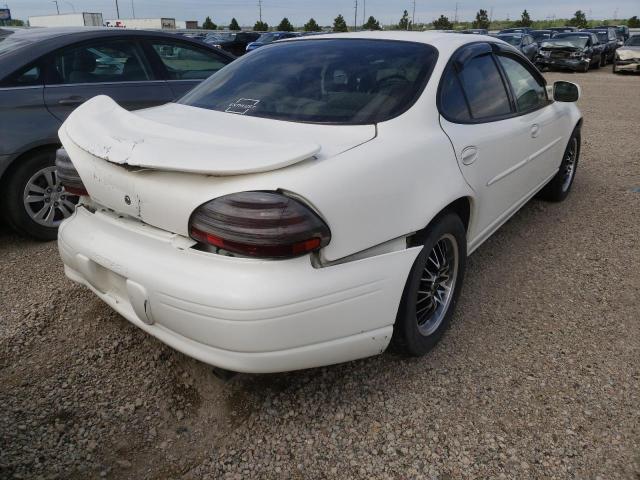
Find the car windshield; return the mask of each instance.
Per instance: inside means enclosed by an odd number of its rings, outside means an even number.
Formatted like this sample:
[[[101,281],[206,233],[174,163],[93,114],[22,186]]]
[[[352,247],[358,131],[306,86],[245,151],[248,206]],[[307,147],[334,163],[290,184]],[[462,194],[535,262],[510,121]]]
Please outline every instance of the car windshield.
[[[548,32],[531,32],[531,34],[536,41],[539,41],[552,38],[551,37],[551,34]]]
[[[625,44],[627,46],[640,46],[640,35],[637,35],[630,37]]]
[[[587,44],[589,38],[584,36],[565,36],[559,35],[549,40],[542,43],[542,47],[563,47],[580,48],[584,48]]]
[[[177,103],[229,113],[300,122],[347,124],[372,124],[389,119],[402,113],[417,100],[428,80],[437,58],[437,51],[428,44],[399,41],[352,39],[316,39],[273,44],[257,50],[254,54],[243,57],[222,69],[182,98]]]
[[[281,37],[281,34],[277,33],[265,33],[260,36],[257,41],[263,43],[269,43],[273,42],[277,40]]]
[[[522,37],[517,35],[499,35],[496,37],[514,46],[520,46],[521,40]]]
[[[232,33],[214,33],[216,34],[211,34],[207,35],[206,40],[209,41],[214,40],[220,42],[229,41],[233,41],[235,38],[236,34]]]

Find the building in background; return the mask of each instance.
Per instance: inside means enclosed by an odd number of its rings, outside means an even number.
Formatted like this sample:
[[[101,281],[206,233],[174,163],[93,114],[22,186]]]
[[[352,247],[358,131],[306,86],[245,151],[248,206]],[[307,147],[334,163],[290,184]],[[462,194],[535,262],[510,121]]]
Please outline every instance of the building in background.
[[[135,19],[110,19],[105,22],[105,26],[119,28],[148,29],[176,30],[176,20],[173,18],[137,18]]]
[[[85,26],[103,26],[103,17],[102,13],[94,13],[84,12],[82,13],[76,13],[55,15],[35,16],[29,17],[29,25],[32,27],[62,27]]]

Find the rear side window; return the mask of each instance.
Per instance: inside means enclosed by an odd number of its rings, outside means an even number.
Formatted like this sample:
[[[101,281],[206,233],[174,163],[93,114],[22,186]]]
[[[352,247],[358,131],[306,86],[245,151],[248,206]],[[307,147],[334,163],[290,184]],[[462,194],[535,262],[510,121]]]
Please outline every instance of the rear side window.
[[[37,86],[43,84],[42,69],[37,65],[30,65],[11,75],[0,83],[0,87],[16,87]]]
[[[152,79],[151,71],[138,45],[130,41],[106,39],[102,39],[88,44],[77,45],[65,48],[53,54],[53,73],[49,83],[71,84],[117,82],[136,81],[144,81]]]
[[[466,62],[462,71],[458,75],[468,103],[472,120],[479,121],[504,116],[511,113],[511,107],[506,89],[492,55],[486,54],[474,58]]]
[[[205,79],[225,66],[229,61],[227,59],[201,48],[183,43],[164,39],[160,41],[151,41],[151,45],[160,58],[167,71],[168,78],[171,80],[198,80]]]
[[[539,83],[529,71],[519,62],[511,58],[499,54],[498,58],[511,85],[516,102],[518,111],[528,111],[537,109],[545,106],[548,102],[545,87]]]
[[[179,102],[187,105],[235,114],[301,122],[344,124],[370,124],[390,119],[402,113],[414,104],[426,85],[437,58],[437,50],[426,44],[402,41],[353,39],[315,39],[268,45],[238,59],[187,94]]]
[[[449,68],[443,78],[441,96],[441,107],[446,116],[451,119],[457,121],[467,122],[471,120],[468,106],[457,75],[453,68]]]

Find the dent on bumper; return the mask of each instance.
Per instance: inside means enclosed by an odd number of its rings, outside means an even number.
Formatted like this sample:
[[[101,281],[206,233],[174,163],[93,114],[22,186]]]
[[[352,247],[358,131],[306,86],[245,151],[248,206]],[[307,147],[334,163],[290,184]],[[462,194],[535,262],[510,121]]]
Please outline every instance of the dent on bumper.
[[[413,248],[319,269],[312,267],[308,257],[282,261],[266,261],[228,257],[192,250],[188,239],[104,212],[92,213],[81,207],[62,225],[59,235],[59,247],[68,277],[87,286],[129,321],[179,351],[210,364],[236,371],[271,372],[313,367],[347,361],[380,353],[388,346],[404,283],[420,248]]]

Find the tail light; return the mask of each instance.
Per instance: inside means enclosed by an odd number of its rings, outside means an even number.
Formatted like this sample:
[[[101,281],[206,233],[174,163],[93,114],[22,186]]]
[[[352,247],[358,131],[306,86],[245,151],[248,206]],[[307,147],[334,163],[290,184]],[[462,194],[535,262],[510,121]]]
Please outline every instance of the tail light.
[[[71,194],[81,196],[87,196],[88,193],[82,181],[69,156],[64,148],[57,149],[55,164],[57,177],[66,191]]]
[[[197,208],[191,216],[189,224],[190,236],[196,241],[246,256],[264,258],[289,258],[302,255],[320,249],[329,243],[331,237],[329,227],[315,212],[299,201],[276,192],[251,191],[226,195],[210,201]]]

